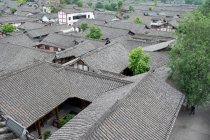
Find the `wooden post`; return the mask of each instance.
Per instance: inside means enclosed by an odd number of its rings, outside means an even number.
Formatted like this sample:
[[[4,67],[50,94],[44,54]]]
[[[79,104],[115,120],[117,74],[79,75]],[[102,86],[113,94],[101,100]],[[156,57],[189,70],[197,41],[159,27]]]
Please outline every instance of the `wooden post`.
[[[58,109],[58,107],[56,107],[55,110],[55,115],[57,120],[59,120]]]
[[[38,138],[42,138],[41,129],[40,125],[40,121],[38,119],[37,125],[38,137]]]

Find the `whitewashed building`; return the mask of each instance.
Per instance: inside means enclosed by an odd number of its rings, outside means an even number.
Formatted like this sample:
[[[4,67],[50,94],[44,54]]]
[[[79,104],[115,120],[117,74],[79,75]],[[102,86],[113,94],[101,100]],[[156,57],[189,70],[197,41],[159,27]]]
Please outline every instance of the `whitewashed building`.
[[[59,24],[63,24],[74,25],[72,24],[76,22],[80,19],[93,19],[95,18],[93,10],[88,8],[89,9],[85,8],[78,8],[78,7],[76,8],[74,7],[70,9],[62,9],[62,10],[58,12],[58,16]]]

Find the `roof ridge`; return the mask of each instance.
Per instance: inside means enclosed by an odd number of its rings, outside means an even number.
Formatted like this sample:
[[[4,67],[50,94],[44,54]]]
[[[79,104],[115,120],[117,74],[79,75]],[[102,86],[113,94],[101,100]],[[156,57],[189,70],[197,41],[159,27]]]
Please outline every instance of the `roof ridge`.
[[[0,80],[2,80],[2,79],[10,77],[17,74],[25,71],[32,68],[42,64],[45,63],[38,60],[34,60],[36,61],[32,64],[25,66],[25,67],[14,70],[13,70],[2,75],[0,75]]]
[[[49,52],[45,50],[41,49],[34,48],[32,47],[28,47],[16,44],[14,44],[10,42],[6,43],[0,42],[0,44],[4,44],[8,45],[17,46],[28,49],[41,52],[51,54],[55,54],[55,52]]]
[[[134,82],[126,80],[125,80],[117,78],[110,76],[105,75],[96,73],[94,72],[86,71],[78,69],[77,69],[70,67],[65,67],[65,70],[68,70],[80,73],[94,77],[102,78],[105,79],[113,81],[122,82],[120,83],[130,84]]]
[[[131,96],[132,91],[135,90],[138,85],[138,83],[139,83],[147,79],[147,78],[150,73],[147,73],[147,75],[143,77],[140,81],[136,82],[134,86],[128,91],[126,93],[128,94],[124,96],[121,100],[117,100],[110,110],[107,111],[102,117],[102,119],[101,117],[96,125],[89,130],[88,129],[89,133],[87,133],[83,136],[85,137],[87,137],[91,136],[92,133],[100,127],[100,126],[108,117],[108,116],[112,115],[110,114],[114,112],[114,110],[116,110],[119,106],[120,108],[120,106],[127,98]]]

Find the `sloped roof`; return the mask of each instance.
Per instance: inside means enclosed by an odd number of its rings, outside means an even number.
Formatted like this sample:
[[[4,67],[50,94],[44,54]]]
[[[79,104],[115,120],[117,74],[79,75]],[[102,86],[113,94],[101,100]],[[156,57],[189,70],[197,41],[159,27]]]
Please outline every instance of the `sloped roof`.
[[[5,38],[0,39],[0,43],[10,43],[10,44],[23,46],[31,48],[36,45],[36,43],[26,35],[23,33],[15,35],[5,37]]]
[[[11,15],[7,15],[5,16],[0,16],[0,24],[11,23],[28,22],[26,21],[36,21],[37,19],[24,16]]]
[[[82,38],[81,38],[70,36],[65,35],[61,34],[51,33],[53,34],[50,34],[39,43],[42,44],[43,44],[56,47],[65,49],[70,48],[71,48],[77,45],[76,43],[75,45],[75,41],[79,43],[83,42],[86,39]]]
[[[19,29],[30,30],[44,27],[46,26],[46,24],[35,22],[27,22],[23,24],[18,27]]]
[[[131,84],[125,86],[109,92],[105,95],[101,96],[69,122],[51,136],[49,140],[63,139],[61,140],[73,139],[71,140],[86,139],[94,140],[107,139],[120,140],[125,139],[131,140],[135,139],[148,140],[148,139],[167,140],[168,138],[184,99],[184,95],[177,90],[170,86],[160,75],[167,75],[166,71],[159,73],[152,73],[150,72],[139,76],[135,79],[135,83]]]
[[[167,140],[170,134],[176,118],[183,102],[184,98],[183,94],[173,88],[165,82],[162,81],[156,77],[152,74],[147,75],[130,93],[125,99],[121,101],[120,105],[118,105],[110,115],[103,120],[88,136],[86,139],[92,139],[90,140],[99,139],[123,139],[130,140],[137,139],[146,140],[151,139],[155,140],[156,139]]]
[[[97,49],[97,50],[90,54],[83,56],[81,59],[84,63],[91,67],[91,68],[101,70],[108,71],[116,73],[119,73],[123,71],[128,65],[128,52],[125,48],[124,46],[119,43],[112,43],[102,48]]]
[[[27,31],[27,34],[33,38],[39,37],[47,35],[51,33],[55,33],[60,32],[66,29],[70,29],[72,27],[65,25],[51,25],[53,26],[49,26],[41,28],[30,30]]]
[[[0,43],[0,75],[6,72],[18,69],[26,66],[27,65],[34,63],[34,61],[41,60],[51,61],[54,59],[55,55],[55,53],[49,53],[39,49],[30,48],[16,45],[14,45],[6,43],[4,44]]]
[[[25,127],[28,127],[34,123],[43,116],[66,100],[71,97],[76,97],[91,101],[95,100],[105,92],[131,83],[127,81],[101,75],[94,73],[86,72],[71,68],[67,68],[65,69],[60,66],[42,62],[38,62],[34,64],[14,72],[8,73],[0,77],[0,83],[2,86],[0,87],[1,101],[1,108],[4,113],[10,116]]]
[[[80,7],[72,6],[68,6],[70,7],[67,7],[61,10],[62,11],[68,14],[80,13],[87,12],[93,12],[94,10],[90,8]]]
[[[92,43],[89,41],[87,41],[82,43],[78,45],[77,45],[74,47],[69,48],[63,51],[57,53],[56,56],[57,59],[68,57],[72,56],[79,57],[80,57],[100,47],[101,46],[96,46]]]
[[[176,40],[172,40],[168,41],[156,44],[148,46],[143,48],[144,51],[151,52],[161,50],[167,48],[170,44],[174,42]]]

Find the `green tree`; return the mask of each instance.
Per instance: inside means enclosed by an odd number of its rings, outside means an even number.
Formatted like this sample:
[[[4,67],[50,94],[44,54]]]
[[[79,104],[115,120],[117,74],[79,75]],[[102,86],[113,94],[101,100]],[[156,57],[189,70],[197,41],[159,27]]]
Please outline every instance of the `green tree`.
[[[2,31],[4,34],[14,32],[15,30],[14,26],[11,24],[3,24],[2,27]]]
[[[123,1],[121,0],[119,2],[118,0],[117,7],[118,5],[118,10],[120,10],[121,9],[123,5]]]
[[[100,9],[104,8],[104,7],[103,3],[99,2],[97,2],[95,6],[95,7]]]
[[[157,0],[153,0],[154,5],[157,6]]]
[[[135,75],[143,73],[148,71],[149,69],[149,62],[150,58],[148,54],[144,52],[142,48],[136,48],[132,50],[129,55],[129,65],[128,67]]]
[[[90,31],[86,36],[86,37],[94,39],[100,39],[102,35],[101,29],[100,28],[96,26],[92,26],[91,28],[90,26]]]
[[[85,23],[81,23],[80,25],[80,29],[83,31],[84,31],[88,28],[88,24],[84,22]]]
[[[87,3],[89,7],[92,7],[93,5],[92,1],[90,1]]]
[[[129,11],[132,12],[134,12],[135,11],[133,6],[130,5],[129,7]]]
[[[152,7],[149,7],[148,10],[151,11],[152,11]]]
[[[201,105],[207,103],[210,99],[210,46],[210,18],[204,15],[199,11],[195,11],[190,14],[180,23],[178,28],[176,32],[177,39],[171,50],[170,55],[170,59],[171,77],[175,84],[184,92],[189,105]],[[208,15],[210,13],[204,13]]]
[[[83,2],[80,0],[76,3],[78,7],[83,7]]]
[[[13,14],[17,11],[15,8],[10,8],[10,13]]]
[[[134,21],[135,23],[140,24],[144,21],[139,17],[136,17]]]
[[[23,4],[27,3],[27,0],[16,0],[17,2],[18,3]]]

